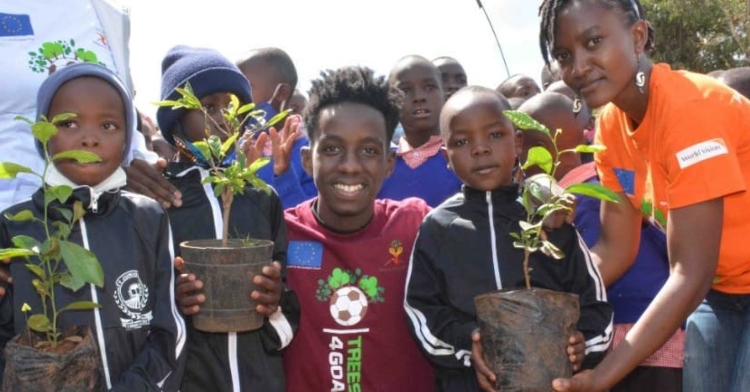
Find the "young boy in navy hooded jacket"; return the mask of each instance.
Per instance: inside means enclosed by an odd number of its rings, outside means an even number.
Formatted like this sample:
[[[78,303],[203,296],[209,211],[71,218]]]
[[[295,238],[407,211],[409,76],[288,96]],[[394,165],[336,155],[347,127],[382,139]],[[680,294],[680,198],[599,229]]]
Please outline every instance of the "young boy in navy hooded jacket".
[[[125,86],[113,72],[100,65],[81,63],[56,70],[40,87],[37,100],[37,118],[50,118],[63,113],[74,113],[75,117],[57,124],[58,133],[49,140],[50,154],[71,150],[85,150],[100,156],[101,162],[94,164],[78,164],[70,160],[57,160],[49,167],[44,182],[51,186],[68,185],[74,190],[65,202],[53,201],[50,205],[48,219],[63,220],[56,206],[72,210],[73,202],[81,202],[87,213],[72,229],[69,239],[96,254],[104,273],[104,287],[88,285],[75,292],[59,286],[55,292],[58,308],[75,301],[94,301],[102,306],[92,311],[67,311],[60,314],[57,327],[64,329],[74,326],[88,326],[94,333],[101,357],[102,369],[100,385],[107,390],[126,391],[177,391],[180,384],[182,353],[186,340],[185,325],[175,306],[172,240],[166,211],[153,199],[121,190],[126,184],[125,173],[121,166],[125,164],[129,143],[136,126],[135,109]],[[29,303],[34,313],[44,308],[31,282],[36,277],[25,266],[26,260],[15,258],[10,267],[15,284],[9,288],[9,294],[0,298],[0,346],[4,347],[10,337],[25,330],[26,318],[21,313],[22,304]],[[42,242],[46,237],[44,227],[37,221],[12,221],[4,213],[0,219],[0,247],[13,247],[12,237],[26,235]],[[29,209],[37,219],[44,219],[45,194],[41,188],[29,199],[11,207],[5,212],[13,214]]]

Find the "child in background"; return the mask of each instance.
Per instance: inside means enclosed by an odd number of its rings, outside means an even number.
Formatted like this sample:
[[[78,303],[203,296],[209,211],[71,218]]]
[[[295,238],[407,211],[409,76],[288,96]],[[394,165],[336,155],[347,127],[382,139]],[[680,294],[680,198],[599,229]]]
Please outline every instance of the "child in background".
[[[608,299],[614,311],[614,336],[612,346],[617,347],[663,285],[669,275],[669,265],[665,234],[645,219],[641,227],[641,240],[634,264],[623,276],[613,282],[605,280]],[[610,392],[682,392],[682,365],[685,336],[684,330],[678,328],[669,341],[610,390]],[[545,92],[530,99],[519,110],[529,115],[552,130],[561,129],[562,133],[557,138],[558,149],[572,149],[584,142],[581,123],[571,110],[572,100],[560,94]],[[577,195],[575,225],[588,247],[593,247],[598,239],[600,228],[599,216],[602,202],[589,196]],[[561,164],[558,168],[555,176],[561,186],[565,187],[579,183],[599,183],[594,162],[582,164],[578,154],[567,153],[561,156]],[[549,149],[553,143],[548,136],[536,130],[524,130],[524,155],[532,146],[541,145]],[[527,174],[532,174],[531,168],[526,170]]]
[[[465,71],[461,64],[454,58],[445,56],[441,56],[432,60],[433,65],[437,67],[441,75],[444,96],[446,101],[453,94],[460,89],[467,86],[467,76]]]
[[[434,391],[434,378],[428,362],[421,354],[410,336],[402,308],[409,253],[419,225],[430,208],[420,199],[407,199],[402,201],[375,200],[382,182],[393,170],[394,156],[388,145],[399,117],[397,98],[383,77],[376,78],[371,69],[351,67],[325,72],[320,79],[313,81],[305,120],[310,144],[303,152],[304,167],[314,177],[319,193],[318,197],[286,211],[289,239],[288,279],[299,295],[304,313],[297,336],[284,354],[288,392],[313,391],[370,391],[423,392]]]
[[[69,240],[86,248],[96,255],[104,272],[104,284],[101,289],[92,285],[75,292],[57,285],[55,295],[58,308],[77,301],[94,301],[102,307],[91,311],[72,311],[60,313],[57,327],[64,329],[74,326],[88,326],[95,335],[103,364],[101,385],[112,391],[178,391],[184,364],[185,325],[174,304],[174,274],[172,266],[173,254],[170,229],[166,211],[153,199],[122,190],[126,183],[123,167],[136,124],[136,112],[125,86],[113,72],[97,64],[80,63],[59,69],[43,82],[37,97],[37,119],[71,112],[75,117],[57,124],[58,133],[49,140],[50,155],[70,150],[85,150],[98,155],[101,161],[95,164],[82,164],[69,160],[56,160],[47,171],[45,181],[50,186],[68,185],[74,192],[65,202],[52,201],[48,216],[44,215],[45,196],[41,188],[29,199],[10,208],[5,213],[15,214],[28,209],[39,219],[64,220],[56,207],[72,210],[75,201],[83,202],[86,214],[72,230]],[[26,317],[20,313],[22,304],[29,303],[35,312],[43,309],[39,296],[30,282],[36,278],[20,259],[10,265],[13,280],[12,295],[2,297],[0,316],[12,318],[0,320],[6,331],[1,336],[11,336],[26,329]],[[10,221],[4,213],[0,219],[0,247],[13,247],[12,237],[27,234],[41,243],[46,237],[43,226],[35,221]],[[42,146],[37,140],[37,147],[41,154]]]
[[[740,67],[727,70],[721,73],[717,78],[718,80],[737,91],[746,98],[750,99],[750,67]]]
[[[440,117],[441,131],[446,144],[444,151],[452,168],[464,184],[461,193],[447,200],[431,212],[422,223],[413,250],[404,306],[412,326],[412,334],[435,367],[440,391],[491,391],[495,376],[484,364],[479,336],[473,297],[495,290],[524,287],[523,251],[513,247],[511,232],[520,232],[519,221],[526,218],[525,210],[518,200],[518,187],[513,178],[521,151],[521,135],[502,112],[509,109],[508,101],[492,89],[472,86],[457,92],[445,105]],[[547,237],[566,255],[559,261],[538,252],[531,254],[531,286],[578,294],[580,305],[579,332],[571,338],[568,353],[575,371],[594,365],[602,358],[610,343],[612,330],[612,314],[598,273],[573,226],[567,224]]]
[[[243,193],[235,195],[231,210],[229,232],[230,238],[248,238],[272,240],[274,244],[273,263],[263,268],[262,274],[252,278],[259,288],[251,293],[238,292],[237,295],[249,295],[259,303],[255,311],[267,317],[262,327],[255,331],[223,333],[209,333],[196,330],[188,318],[188,354],[187,367],[181,389],[184,392],[197,391],[226,391],[259,390],[272,392],[284,390],[284,374],[281,361],[281,351],[292,340],[299,316],[299,308],[293,293],[283,287],[287,243],[281,203],[275,192],[268,192],[247,185]],[[157,111],[157,119],[165,139],[177,147],[179,153],[175,161],[169,163],[165,172],[168,179],[183,194],[183,205],[179,208],[170,208],[169,215],[173,230],[175,247],[187,240],[221,238],[223,222],[219,198],[215,196],[212,187],[201,182],[208,174],[206,163],[184,146],[205,139],[206,119],[201,111],[160,107]],[[180,96],[174,89],[190,84],[196,96],[219,126],[209,122],[210,132],[224,139],[228,137],[222,110],[230,104],[230,94],[236,95],[242,105],[251,102],[251,90],[249,84],[237,67],[214,50],[181,46],[177,46],[169,50],[162,63],[162,99],[174,100]],[[200,305],[205,299],[204,294],[194,295],[202,286],[201,276],[190,274],[180,276],[177,289],[178,299],[183,314],[189,316],[200,311]],[[179,257],[176,263],[179,267],[182,261]]]
[[[542,91],[534,80],[528,76],[520,74],[516,74],[503,81],[497,86],[496,91],[503,95],[507,99],[518,98],[526,100],[538,94]]]
[[[400,139],[396,153],[396,160],[394,172],[384,183],[378,197],[399,200],[411,197],[421,197],[429,206],[436,206],[459,190],[461,184],[453,172],[447,169],[447,161],[439,151],[443,142],[439,135],[439,115],[444,101],[440,73],[436,67],[424,57],[412,55],[403,58],[392,68],[389,78],[390,85],[403,93],[403,105],[401,109],[400,122],[404,130],[404,136]]]
[[[263,147],[261,152],[255,153],[271,157],[271,162],[259,171],[258,176],[268,183],[274,186],[280,197],[284,208],[290,208],[315,196],[317,192],[312,179],[302,168],[300,152],[301,148],[308,145],[307,138],[299,127],[301,123],[300,115],[290,115],[283,124],[283,129],[277,133],[276,128],[269,130],[268,134],[260,135],[260,142],[255,144]],[[298,81],[297,71],[289,55],[280,48],[269,47],[251,50],[237,65],[249,82],[252,89],[253,99],[257,109],[262,109],[265,113],[264,117],[268,121],[277,114],[288,108]],[[247,143],[248,147],[254,143]]]

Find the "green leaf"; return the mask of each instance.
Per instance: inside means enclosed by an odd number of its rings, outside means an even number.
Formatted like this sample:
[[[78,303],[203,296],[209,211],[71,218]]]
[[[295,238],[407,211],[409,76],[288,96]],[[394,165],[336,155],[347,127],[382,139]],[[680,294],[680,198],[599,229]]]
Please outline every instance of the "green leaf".
[[[21,115],[14,117],[14,121],[22,121],[28,123],[29,125],[33,125],[35,122],[32,120],[24,116],[19,116]]]
[[[77,291],[85,285],[85,282],[81,279],[75,277],[69,273],[63,273],[60,282],[61,285],[75,292]]]
[[[521,220],[520,222],[519,220],[519,225],[522,231],[527,232],[525,231],[530,231],[536,229],[538,225],[534,225],[528,222]]]
[[[238,133],[235,133],[232,135],[222,144],[221,149],[221,156],[225,156],[228,150],[234,146],[235,142],[239,135]]]
[[[52,158],[53,162],[60,159],[71,159],[83,164],[100,162],[101,160],[99,156],[91,152],[82,150],[68,150],[55,154]]]
[[[29,328],[37,332],[42,332],[40,333],[48,332],[52,332],[52,325],[50,321],[46,315],[40,314],[36,314],[28,317],[28,324]]]
[[[81,279],[85,282],[93,284],[99,287],[103,287],[103,272],[101,266],[93,253],[77,244],[67,241],[60,241],[59,245],[62,257],[68,269],[74,277]]]
[[[539,146],[534,147],[530,148],[527,154],[527,160],[521,168],[525,170],[532,166],[537,166],[541,168],[545,173],[550,174],[552,170],[553,166],[553,158],[550,152],[546,148]]]
[[[34,173],[31,169],[25,166],[9,162],[0,162],[0,179],[12,179],[16,178],[17,174],[22,173]]]
[[[0,249],[0,260],[18,257],[23,257],[36,256],[37,253],[29,249],[9,248],[4,249]]]
[[[256,105],[253,103],[249,103],[240,107],[237,112],[237,115],[241,115],[250,111],[254,109]]]
[[[60,309],[58,313],[65,311],[76,310],[91,310],[102,307],[101,305],[95,302],[89,301],[76,301],[78,302],[73,302],[64,307],[65,308]]]
[[[48,294],[47,288],[43,281],[39,279],[32,279],[32,284],[33,286],[41,297],[46,297]]]
[[[620,198],[617,193],[599,184],[589,183],[581,183],[572,185],[565,189],[566,192],[583,195],[595,198],[600,200],[612,202],[621,202]]]
[[[562,251],[549,241],[542,241],[542,244],[540,250],[546,255],[553,258],[558,260],[563,259],[564,255]]]
[[[515,127],[521,130],[536,130],[541,132],[545,134],[551,138],[551,133],[547,127],[537,121],[527,114],[519,111],[513,110],[506,110],[502,112],[515,126]]]
[[[23,248],[31,250],[34,249],[39,249],[41,245],[38,240],[30,236],[26,235],[17,235],[12,238],[13,245],[18,248]]]
[[[70,222],[73,216],[73,212],[67,208],[61,207],[53,207],[54,211],[55,210],[62,215],[66,221]]]
[[[209,147],[211,154],[210,156],[220,161],[223,157],[222,152],[222,148],[221,139],[215,135],[211,135],[208,139],[207,143]]]
[[[601,152],[606,150],[606,147],[602,145],[579,145],[575,147],[574,152],[579,153],[596,153]]]
[[[75,201],[73,207],[73,214],[74,212],[73,218],[73,222],[77,221],[84,216],[86,212],[81,201]]]
[[[258,172],[259,170],[271,162],[269,157],[262,157],[257,159],[249,166],[249,168],[250,172],[254,174]]]
[[[40,141],[45,147],[51,137],[57,134],[58,131],[55,125],[49,122],[41,121],[33,124],[31,127],[34,138]]]
[[[265,124],[265,128],[267,128],[273,126],[286,117],[291,111],[291,109],[287,109],[277,114],[273,117]]]
[[[50,224],[58,231],[51,233],[55,237],[65,239],[70,235],[71,231],[71,225],[68,223],[60,221],[55,221]]]
[[[36,275],[38,277],[41,279],[45,279],[45,275],[43,270],[40,266],[33,264],[27,263],[26,265],[25,263],[26,268]]]
[[[62,113],[53,117],[53,118],[50,122],[53,124],[58,124],[61,122],[63,122],[71,119],[77,117],[77,115],[73,113]]]
[[[212,155],[210,149],[208,145],[205,141],[198,141],[193,143],[194,145],[201,153],[206,159],[211,159]]]
[[[5,212],[5,217],[9,220],[15,222],[23,222],[30,221],[34,219],[34,217],[33,213],[29,210],[22,210],[16,214],[12,214],[9,212]]]
[[[72,194],[73,190],[71,186],[65,185],[58,185],[60,186],[55,186],[47,188],[48,193],[52,199],[57,199],[61,203],[65,203]],[[44,199],[47,199],[46,194]]]

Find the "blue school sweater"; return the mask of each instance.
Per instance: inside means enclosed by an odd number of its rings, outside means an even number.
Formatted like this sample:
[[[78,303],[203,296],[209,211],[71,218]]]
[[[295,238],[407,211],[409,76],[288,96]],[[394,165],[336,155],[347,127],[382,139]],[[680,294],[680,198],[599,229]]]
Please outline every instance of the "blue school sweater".
[[[654,225],[644,222],[642,226],[638,252],[634,263],[629,270],[607,289],[608,301],[614,309],[614,320],[615,324],[633,323],[637,321],[666,281],[669,276],[669,265],[666,242],[666,235]],[[600,225],[600,219],[599,214],[601,202],[594,198],[578,195],[575,223],[584,241],[588,247],[593,247],[599,237]],[[585,182],[598,183],[598,178],[592,178]]]
[[[410,168],[401,156],[397,157],[394,170],[390,177],[385,180],[377,197],[379,199],[385,199],[402,200],[409,197],[417,197],[422,199],[431,207],[435,207],[460,190],[462,184],[453,171],[447,169],[447,161],[442,154],[438,152],[422,164],[414,169]]]

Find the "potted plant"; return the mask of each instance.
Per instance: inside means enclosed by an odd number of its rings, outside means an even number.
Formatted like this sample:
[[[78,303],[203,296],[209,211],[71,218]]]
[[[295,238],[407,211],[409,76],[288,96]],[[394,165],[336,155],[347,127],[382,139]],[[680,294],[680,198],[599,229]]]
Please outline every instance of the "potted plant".
[[[25,260],[25,266],[35,277],[31,283],[40,298],[41,312],[28,316],[28,312],[37,311],[25,303],[20,310],[26,315],[26,327],[7,344],[4,352],[6,364],[2,387],[4,391],[29,391],[92,390],[99,388],[99,353],[91,331],[85,326],[62,331],[58,324],[60,313],[71,311],[87,311],[99,307],[97,303],[89,301],[79,301],[62,305],[56,299],[57,290],[78,291],[87,283],[103,287],[103,271],[95,255],[83,247],[68,240],[74,226],[86,213],[80,201],[74,203],[72,210],[55,204],[66,202],[74,190],[68,186],[49,186],[44,182],[49,166],[57,159],[72,159],[82,163],[91,163],[99,161],[99,156],[90,152],[79,150],[69,150],[50,156],[48,142],[57,132],[56,124],[75,116],[71,114],[61,114],[49,121],[45,118],[36,123],[21,117],[15,118],[30,123],[33,135],[42,145],[45,161],[43,173],[35,173],[29,168],[9,162],[0,162],[0,179],[12,179],[22,172],[34,175],[42,179],[44,198],[43,218],[36,217],[31,210],[22,210],[14,214],[7,212],[4,217],[12,222],[38,223],[45,233],[45,238],[41,239],[19,234],[11,239],[15,247],[0,250],[0,259],[21,258]]]
[[[261,157],[251,162],[237,144],[238,139],[249,120],[253,120],[245,131],[253,136],[269,128],[285,118],[289,110],[280,113],[266,122],[263,110],[256,110],[254,102],[241,106],[238,98],[232,94],[230,104],[223,112],[228,131],[223,143],[220,136],[211,134],[211,124],[216,129],[223,130],[207,112],[188,83],[184,87],[175,89],[180,95],[180,99],[160,101],[157,105],[176,109],[199,110],[204,114],[205,139],[192,143],[193,153],[202,157],[209,164],[208,173],[203,182],[212,184],[215,194],[221,201],[223,224],[221,238],[186,241],[180,244],[181,254],[185,262],[185,271],[198,275],[204,284],[203,291],[207,301],[201,305],[201,312],[192,317],[193,327],[204,332],[238,332],[256,329],[262,325],[264,319],[255,310],[255,304],[248,295],[237,295],[237,291],[250,293],[254,288],[251,279],[272,261],[273,241],[247,238],[241,239],[229,239],[230,212],[235,195],[244,193],[248,184],[266,192],[271,192],[270,188],[256,173],[271,160],[267,157]]]
[[[522,166],[522,171],[536,165],[544,172],[524,180],[521,186],[521,199],[527,217],[519,222],[520,231],[510,233],[514,240],[513,246],[523,250],[523,270],[526,288],[495,291],[477,296],[475,302],[486,363],[497,376],[496,388],[508,391],[549,391],[552,379],[572,376],[572,367],[566,351],[569,338],[575,334],[580,313],[578,295],[532,287],[531,280],[530,256],[535,252],[541,252],[553,259],[563,259],[564,253],[548,239],[543,226],[545,221],[560,211],[570,210],[575,198],[573,194],[581,194],[607,201],[618,202],[619,198],[614,192],[598,184],[582,183],[563,189],[557,183],[554,176],[559,163],[560,155],[570,153],[592,153],[604,150],[604,146],[580,145],[568,150],[558,150],[556,141],[562,130],[558,130],[553,134],[543,125],[524,113],[506,110],[505,114],[518,129],[539,131],[550,137],[555,154],[540,146],[532,147],[528,152],[526,161]]]

